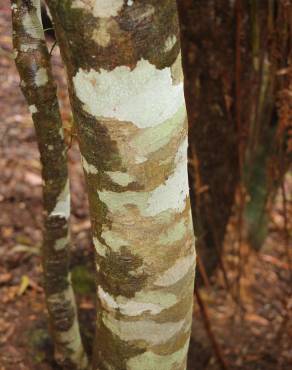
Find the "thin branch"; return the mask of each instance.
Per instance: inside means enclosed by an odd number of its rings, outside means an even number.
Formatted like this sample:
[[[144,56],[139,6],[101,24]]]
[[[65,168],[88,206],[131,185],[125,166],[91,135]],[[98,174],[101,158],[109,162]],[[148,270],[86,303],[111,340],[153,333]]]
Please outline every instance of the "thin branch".
[[[195,293],[199,307],[203,320],[204,325],[213,349],[218,362],[222,370],[228,370],[228,366],[225,358],[222,352],[222,350],[213,332],[208,312],[207,307],[204,302],[201,296],[198,288],[196,286],[195,291]]]

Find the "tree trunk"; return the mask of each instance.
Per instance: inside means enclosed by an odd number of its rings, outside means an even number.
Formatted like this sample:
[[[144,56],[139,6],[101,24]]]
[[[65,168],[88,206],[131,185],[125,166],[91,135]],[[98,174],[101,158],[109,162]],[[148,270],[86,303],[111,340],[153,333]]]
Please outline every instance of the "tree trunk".
[[[76,124],[89,198],[93,237],[96,253],[98,310],[93,365],[93,369],[160,369],[185,369],[192,317],[193,286],[195,266],[195,255],[187,171],[187,122],[184,96],[176,2],[172,0],[157,0],[138,1],[110,0],[88,1],[74,0],[70,2],[48,0],[55,25],[56,33],[68,74],[70,98]]]
[[[234,201],[234,196],[239,178],[237,127],[233,115],[232,105],[234,92],[235,68],[235,36],[236,22],[232,2],[223,0],[208,1],[202,0],[179,0],[178,4],[182,28],[182,42],[183,60],[186,83],[186,97],[190,127],[190,179],[192,208],[197,238],[196,249],[209,276],[219,264],[225,232]]]
[[[42,168],[44,208],[45,212],[45,225],[43,235],[43,253],[44,287],[52,334],[55,346],[55,353],[57,361],[68,369],[85,369],[87,365],[87,359],[84,352],[80,336],[75,301],[69,273],[69,247],[68,220],[70,213],[70,198],[66,151],[60,114],[56,94],[56,88],[52,78],[49,54],[45,42],[40,16],[40,1],[31,1],[17,0],[12,2],[13,38],[16,65],[20,74],[22,91],[28,103],[35,127],[38,145],[40,152]]]
[[[289,84],[289,69],[285,71],[289,63],[287,54],[291,49],[290,43],[291,1],[226,0],[178,0],[182,30],[182,39],[183,59],[186,82],[186,96],[190,125],[190,182],[192,195],[191,199],[197,238],[197,251],[209,276],[220,262],[226,227],[235,204],[239,205],[237,215],[240,220],[240,227],[244,226],[244,236],[253,248],[260,249],[267,235],[269,218],[266,207],[268,201],[273,201],[273,196],[285,172],[287,160],[281,152],[279,138],[285,138],[285,124],[280,115],[289,113],[287,101],[287,90],[281,103],[277,102],[278,91]],[[239,184],[242,189],[239,204],[234,201]],[[279,110],[279,121],[276,113],[276,108],[284,104]],[[282,68],[281,76],[276,72]]]

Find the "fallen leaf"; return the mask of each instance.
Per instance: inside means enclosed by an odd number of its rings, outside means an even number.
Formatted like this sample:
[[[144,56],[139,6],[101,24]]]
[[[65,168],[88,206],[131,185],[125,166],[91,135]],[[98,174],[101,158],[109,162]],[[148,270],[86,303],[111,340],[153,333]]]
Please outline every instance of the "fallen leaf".
[[[255,323],[258,323],[259,325],[266,326],[269,324],[269,321],[265,318],[256,314],[250,313],[249,313],[245,315],[245,319],[248,321]]]
[[[9,282],[12,278],[12,274],[10,273],[2,273],[0,276],[0,284],[5,284]]]
[[[11,249],[9,253],[9,254],[20,253],[25,253],[33,255],[39,255],[40,253],[40,247],[34,246],[30,246],[19,244],[12,248]]]
[[[18,292],[18,295],[22,295],[30,285],[30,280],[28,276],[27,275],[23,275],[21,278],[21,281]]]
[[[41,176],[32,172],[26,172],[24,176],[25,181],[32,185],[33,186],[38,186],[42,185],[42,180]]]
[[[279,268],[282,268],[288,270],[289,268],[289,267],[288,263],[282,261],[275,257],[271,255],[269,255],[263,254],[262,256],[261,254],[261,259],[266,262],[270,263]]]

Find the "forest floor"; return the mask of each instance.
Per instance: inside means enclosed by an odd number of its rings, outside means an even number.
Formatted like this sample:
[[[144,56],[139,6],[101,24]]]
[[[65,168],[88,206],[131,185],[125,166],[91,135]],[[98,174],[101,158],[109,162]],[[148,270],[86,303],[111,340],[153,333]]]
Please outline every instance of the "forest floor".
[[[47,321],[42,284],[40,249],[42,224],[41,178],[39,158],[32,121],[23,97],[19,89],[19,79],[12,57],[10,11],[8,1],[0,6],[0,113],[1,117],[0,132],[0,316],[0,370],[46,370],[59,369],[53,361],[52,347],[47,328]],[[227,290],[220,270],[212,278],[209,286],[200,288],[200,295],[208,314],[208,320],[228,369],[248,369],[271,370],[292,369],[291,274],[287,260],[287,239],[283,230],[284,221],[282,204],[280,196],[273,210],[268,238],[260,253],[251,252],[246,244],[241,244],[241,279],[238,285],[238,241],[235,224],[230,223],[225,245],[224,262],[230,286]],[[74,285],[78,299],[85,343],[89,350],[93,330],[94,308],[93,250],[90,240],[90,226],[86,196],[77,146],[75,142],[69,151],[72,197],[72,224],[71,229],[73,240],[71,265]],[[221,369],[206,331],[199,307],[194,299],[193,339],[190,348],[189,370]],[[58,83],[63,119],[68,125],[70,117],[64,74],[57,46],[53,53],[54,72]]]

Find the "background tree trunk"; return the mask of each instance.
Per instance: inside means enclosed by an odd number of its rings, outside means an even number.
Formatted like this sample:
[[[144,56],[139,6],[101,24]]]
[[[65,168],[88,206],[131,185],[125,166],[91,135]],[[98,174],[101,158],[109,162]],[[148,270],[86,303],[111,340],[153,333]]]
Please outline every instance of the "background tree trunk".
[[[289,55],[291,48],[291,1],[246,1],[242,0],[226,1],[182,0],[178,2],[182,27],[182,44],[184,68],[186,79],[186,96],[190,125],[190,179],[192,207],[197,237],[197,249],[209,276],[220,263],[226,227],[232,210],[237,206],[236,212],[242,220],[240,228],[244,228],[244,236],[253,248],[260,249],[267,235],[268,221],[267,202],[272,199],[287,168],[287,161],[284,157],[283,149],[287,128],[287,114],[289,110],[287,102],[287,90],[282,92],[285,108],[280,108],[280,116],[285,112],[285,118],[277,118],[277,111],[280,106],[278,92],[289,85]],[[235,200],[237,189],[240,196]],[[281,76],[276,72],[282,69]]]
[[[176,2],[172,0],[124,1],[73,1],[69,3],[50,0],[49,4],[55,25],[56,33],[68,74],[70,97],[75,119],[88,191],[94,244],[96,252],[98,307],[97,327],[94,351],[94,369],[185,369],[191,327],[195,254],[187,171],[187,123],[184,96]]]
[[[232,2],[221,0],[212,1],[194,0],[183,0],[178,2],[182,32],[182,46],[184,69],[187,82],[185,89],[190,126],[190,181],[193,217],[197,238],[197,250],[209,275],[213,272],[219,261],[226,227],[234,201],[234,196],[239,177],[239,166],[237,129],[232,110],[232,96],[234,91],[235,69],[235,38],[236,22]]]
[[[81,370],[87,368],[87,360],[80,337],[76,306],[69,271],[69,246],[68,223],[70,212],[70,198],[66,151],[60,114],[56,94],[56,88],[52,78],[49,54],[45,42],[40,16],[40,2],[17,0],[12,2],[13,38],[16,65],[20,74],[22,91],[28,103],[35,127],[42,165],[43,192],[45,215],[45,225],[43,235],[43,254],[44,286],[51,329],[55,347],[55,357],[60,364],[69,369]]]

